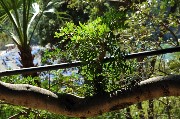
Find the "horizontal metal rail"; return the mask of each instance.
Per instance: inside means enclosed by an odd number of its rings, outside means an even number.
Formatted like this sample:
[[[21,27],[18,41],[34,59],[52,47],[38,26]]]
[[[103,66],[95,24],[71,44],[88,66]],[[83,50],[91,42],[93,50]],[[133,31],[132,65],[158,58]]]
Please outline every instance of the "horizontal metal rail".
[[[69,68],[74,67],[82,66],[87,65],[88,62],[76,61],[77,62],[68,63],[64,63],[52,65],[50,65],[35,67],[25,68],[13,70],[8,70],[0,72],[0,77],[4,76],[8,76],[12,75],[21,74],[37,72],[39,72],[53,70]],[[151,56],[163,54],[176,52],[180,52],[180,47],[175,47],[173,48],[162,49],[160,50],[148,51],[136,53],[134,53],[127,55],[124,56],[124,60],[125,58],[126,60],[135,58]],[[108,57],[106,57],[103,62],[105,63],[115,60],[114,57],[106,58]]]

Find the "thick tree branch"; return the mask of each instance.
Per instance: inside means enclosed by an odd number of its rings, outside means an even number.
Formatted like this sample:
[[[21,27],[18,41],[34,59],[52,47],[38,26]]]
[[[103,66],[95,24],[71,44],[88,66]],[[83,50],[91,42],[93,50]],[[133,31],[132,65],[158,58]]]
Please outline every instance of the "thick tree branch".
[[[65,116],[82,117],[90,117],[102,114],[103,113],[112,111],[125,108],[126,107],[136,103],[151,99],[158,98],[164,96],[180,96],[180,75],[170,75],[172,76],[162,77],[157,77],[148,79],[139,83],[138,85],[125,90],[121,90],[114,92],[109,93],[100,95],[95,95],[91,97],[84,97],[86,98],[79,97],[69,94],[56,94],[49,91],[48,90],[33,86],[25,84],[12,84],[1,82],[0,83],[0,100],[16,105],[24,106],[26,107],[45,110],[58,114],[67,115]]]

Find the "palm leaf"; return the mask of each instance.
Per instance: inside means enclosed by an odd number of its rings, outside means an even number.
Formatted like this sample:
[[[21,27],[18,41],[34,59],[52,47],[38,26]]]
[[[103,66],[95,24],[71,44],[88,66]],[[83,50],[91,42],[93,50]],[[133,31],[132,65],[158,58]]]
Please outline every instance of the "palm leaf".
[[[29,31],[30,27],[32,24],[37,15],[40,13],[40,8],[38,4],[36,3],[34,3],[32,4],[33,8],[33,12],[34,10],[33,15],[28,24],[27,31]],[[30,36],[29,42],[30,44],[31,38]],[[35,29],[34,27],[33,31]]]
[[[17,10],[15,9],[18,9],[16,4],[17,4],[18,0],[12,3],[14,3],[14,5],[10,4],[12,1],[10,0],[5,0],[7,1],[3,0],[0,0],[0,4],[3,9],[9,18],[11,22],[12,22],[15,29],[18,35],[20,42],[18,42],[22,44],[23,42],[23,40],[21,36],[22,36],[21,27],[20,27],[18,19],[19,19],[17,15],[14,16],[12,12],[12,11],[16,12]],[[16,44],[19,45],[21,44]]]
[[[48,12],[54,12],[53,7],[53,2],[48,1],[43,10],[42,12],[40,9],[40,7],[38,3],[35,3],[35,0],[0,0],[0,10],[5,10],[2,12],[0,17],[1,23],[5,23],[6,20],[9,19],[11,23],[12,23],[15,30],[15,33],[11,33],[11,37],[12,37],[14,42],[18,45],[25,48],[29,45],[30,45],[31,40],[36,28],[39,21],[43,14],[43,13]],[[35,24],[33,26],[33,22],[38,15],[38,19],[37,19]],[[30,27],[31,27],[34,26],[31,29],[32,31],[30,36],[29,32],[30,34]]]

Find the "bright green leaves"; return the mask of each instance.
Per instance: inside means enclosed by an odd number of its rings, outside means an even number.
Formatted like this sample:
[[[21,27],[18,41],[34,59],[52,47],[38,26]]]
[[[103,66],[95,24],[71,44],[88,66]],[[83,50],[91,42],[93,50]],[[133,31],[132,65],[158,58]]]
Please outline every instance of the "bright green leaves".
[[[97,19],[92,22],[91,22],[86,25],[84,23],[84,25],[80,23],[80,25],[77,29],[78,36],[80,36],[82,40],[84,39],[85,41],[88,37],[88,39],[95,40],[95,39],[104,37],[104,35],[108,33],[110,30],[106,25],[107,24],[103,24],[101,19],[99,16]]]
[[[120,40],[118,35],[116,35],[118,30],[118,29],[122,29],[124,26],[125,16],[126,18],[125,13],[119,13],[118,15],[117,11],[111,11],[111,12],[106,14],[106,15],[102,17],[98,17],[94,20],[86,23],[85,24],[79,23],[79,26],[74,25],[74,23],[68,22],[66,23],[65,27],[59,28],[59,32],[55,32],[55,36],[53,37],[61,39],[63,39],[59,42],[62,43],[68,41],[70,42],[66,45],[66,49],[67,57],[71,56],[70,60],[80,60],[84,62],[88,62],[86,66],[80,68],[81,74],[84,78],[87,85],[88,89],[92,89],[92,85],[93,85],[97,77],[104,77],[102,81],[98,83],[105,85],[103,86],[105,91],[110,91],[110,83],[114,86],[113,90],[121,85],[117,86],[117,82],[121,77],[122,75],[125,76],[132,72],[133,66],[130,70],[130,65],[126,63],[125,59],[122,58],[125,54],[119,42],[123,42],[124,41]],[[111,57],[109,56],[114,56],[114,60],[113,60],[108,63],[104,63],[103,60],[104,57]],[[109,16],[112,12],[112,17],[108,18],[108,14]],[[116,82],[114,83],[112,84],[112,82]]]
[[[109,11],[104,13],[101,17],[97,17],[93,21],[92,19],[85,24],[79,23],[77,27],[74,23],[68,22],[65,27],[62,27],[59,31],[55,33],[55,37],[61,39],[60,43],[68,42],[66,45],[66,52],[69,59],[67,60],[80,60],[89,63],[84,67],[82,67],[80,71],[84,78],[90,86],[94,82],[97,77],[103,76],[104,80],[101,81],[106,89],[104,89],[108,91],[114,88],[122,86],[119,79],[124,79],[127,81],[133,78],[128,79],[129,75],[133,76],[138,74],[133,73],[138,70],[134,68],[138,67],[137,66],[137,61],[135,60],[126,61],[123,58],[124,55],[135,52],[140,52],[146,50],[158,49],[164,42],[163,34],[173,32],[169,28],[173,26],[176,27],[174,16],[166,11],[168,7],[167,1],[159,2],[153,0],[151,3],[143,2],[140,4],[135,4],[129,9],[122,9],[120,11],[108,8]],[[103,57],[112,57],[113,55],[114,59],[107,63],[103,63]],[[98,66],[100,67],[101,71],[98,72]]]
[[[110,10],[104,14],[103,18],[101,19],[103,19],[103,23],[105,23],[111,30],[124,29],[126,27],[127,27],[124,23],[126,20],[127,19],[126,14],[127,14],[125,10],[119,10],[121,11],[114,9],[110,8]]]
[[[55,36],[53,37],[57,38],[64,37],[65,39],[69,38],[65,36],[75,33],[73,32],[75,32],[75,27],[74,23],[68,22],[66,23],[66,27],[62,27],[60,30],[60,32],[55,32]]]
[[[78,42],[80,40],[86,40],[86,41],[90,40],[94,41],[95,39],[103,37],[104,35],[110,31],[110,30],[107,26],[106,24],[103,24],[101,19],[100,17],[98,18],[92,22],[90,22],[87,24],[83,24],[79,23],[79,26],[75,26],[74,23],[68,22],[66,23],[66,27],[62,28],[61,28],[59,33],[57,32],[55,32],[55,38],[65,37],[64,38],[66,39],[70,37],[71,37],[71,40],[74,41]]]
[[[70,43],[68,47],[72,50],[69,51],[73,52],[68,54],[76,54],[76,59],[84,61],[90,61],[99,57],[101,44],[107,42],[107,39],[106,39],[110,30],[108,26],[106,24],[102,23],[102,20],[99,16],[97,19],[91,22],[86,23],[88,24],[83,24],[79,23],[79,26],[75,26],[74,24],[70,22],[66,23],[66,27],[60,29],[60,32],[56,32],[55,35],[56,38],[60,38],[64,39],[60,42],[64,42],[70,39],[71,39],[71,45]],[[76,50],[77,51],[73,50],[76,46]]]

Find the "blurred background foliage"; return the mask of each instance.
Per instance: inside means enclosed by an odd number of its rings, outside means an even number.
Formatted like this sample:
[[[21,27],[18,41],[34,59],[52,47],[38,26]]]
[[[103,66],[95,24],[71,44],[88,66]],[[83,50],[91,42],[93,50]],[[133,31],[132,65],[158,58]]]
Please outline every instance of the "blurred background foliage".
[[[164,76],[172,74],[180,74],[180,53],[175,53],[141,58],[133,59],[125,61],[122,56],[132,53],[155,50],[170,47],[174,47],[179,45],[180,33],[180,4],[180,0],[161,0],[163,1],[152,0],[141,2],[125,1],[129,5],[120,7],[114,6],[105,0],[63,0],[59,1],[55,0],[37,0],[38,4],[43,8],[46,3],[49,2],[47,6],[49,10],[53,10],[54,11],[43,14],[33,36],[33,41],[31,45],[49,46],[42,54],[42,64],[44,65],[48,64],[70,62],[79,60],[89,62],[83,67],[79,67],[53,71],[41,72],[38,77],[27,77],[25,78],[20,75],[5,77],[1,77],[1,81],[12,83],[20,83],[36,85],[35,80],[41,80],[41,87],[59,93],[71,93],[80,96],[90,96],[95,93],[98,80],[102,78],[102,89],[107,92],[135,85],[139,82],[148,78],[161,75]],[[142,118],[147,119],[178,119],[180,114],[180,97],[162,97],[162,98],[146,101],[131,106],[125,109],[107,113],[93,118],[94,119],[102,118],[109,119],[138,119]],[[48,118],[57,119],[70,119],[70,117],[52,114],[48,112],[11,105],[1,101],[0,104],[0,118],[5,119],[25,118],[30,119],[34,118],[39,119],[44,119]],[[0,43],[1,49],[4,49],[4,43],[11,43],[11,39],[2,31],[0,34]],[[114,56],[114,59],[108,63],[104,64],[102,58]],[[12,26],[8,26],[10,29]]]

